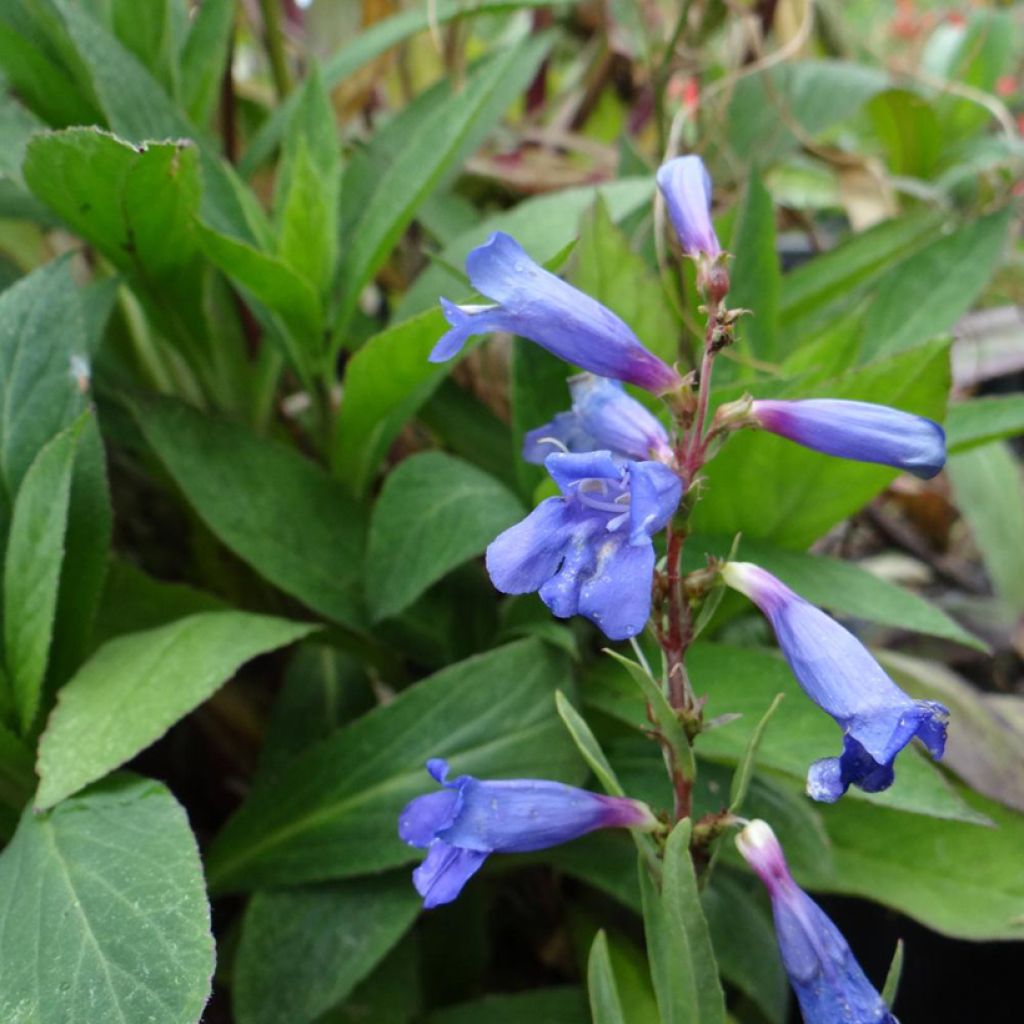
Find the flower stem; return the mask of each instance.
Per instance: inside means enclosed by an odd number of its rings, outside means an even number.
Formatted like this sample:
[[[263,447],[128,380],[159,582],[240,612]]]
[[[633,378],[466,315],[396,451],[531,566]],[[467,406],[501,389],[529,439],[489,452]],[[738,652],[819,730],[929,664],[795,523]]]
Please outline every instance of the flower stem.
[[[291,90],[291,78],[284,47],[281,21],[280,0],[260,0],[260,8],[263,19],[265,44],[278,97],[282,100]]]

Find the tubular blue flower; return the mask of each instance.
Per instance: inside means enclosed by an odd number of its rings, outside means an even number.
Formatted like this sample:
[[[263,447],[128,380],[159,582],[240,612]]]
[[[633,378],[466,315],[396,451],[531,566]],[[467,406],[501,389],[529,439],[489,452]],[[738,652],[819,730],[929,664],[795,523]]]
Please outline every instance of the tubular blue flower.
[[[844,937],[823,911],[793,880],[780,845],[771,829],[763,820],[753,820],[736,836],[736,846],[766,886],[772,905],[777,938],[784,965],[799,1002],[805,1024],[897,1024],[882,998],[867,978],[852,953]]]
[[[626,393],[620,382],[588,374],[580,374],[569,380],[573,411],[559,414],[550,422],[527,433],[524,438],[523,457],[526,461],[541,464],[556,448],[578,453],[599,450],[610,450],[614,455],[641,460],[652,459],[671,464],[673,457],[666,430],[653,414]]]
[[[588,453],[556,453],[547,457],[544,465],[564,495],[546,499],[521,522],[500,534],[487,548],[486,565],[494,585],[503,593],[518,594],[536,591],[555,615],[563,619],[579,613],[595,623],[613,641],[634,636],[642,630],[650,614],[652,576],[656,559],[651,537],[665,526],[683,497],[682,481],[666,466],[657,462],[622,462],[606,450]]]
[[[487,242],[473,250],[467,258],[467,269],[472,287],[498,304],[487,306],[458,306],[443,298],[440,303],[451,328],[439,341],[429,357],[432,362],[442,362],[455,355],[470,336],[502,330],[525,337],[570,363],[600,375],[630,382],[656,394],[672,390],[682,383],[678,373],[644,347],[629,327],[606,307],[539,266],[511,236],[496,231]]]
[[[916,735],[937,760],[944,754],[948,709],[939,703],[912,699],[895,684],[869,652],[849,631],[816,607],[801,598],[768,572],[751,563],[729,562],[721,573],[726,583],[750,598],[770,620],[782,651],[805,693],[844,728],[844,748],[840,757],[821,759],[810,766],[807,781],[807,794],[819,801],[836,802],[852,784],[870,793],[884,790],[893,783],[895,757]]]
[[[426,858],[413,873],[414,884],[428,908],[452,901],[490,853],[530,852],[555,846],[600,828],[627,827],[650,831],[659,824],[645,803],[631,799],[606,796],[547,780],[486,781],[463,775],[448,782],[449,765],[438,757],[427,762],[428,773],[443,787],[440,791],[415,798],[405,808],[399,818],[399,836],[406,844],[428,850]]]
[[[934,476],[942,469],[946,459],[945,434],[942,427],[932,420],[885,406],[866,402],[828,399],[812,399],[795,401],[757,400],[752,403],[751,416],[765,429],[811,449],[843,458],[892,466],[926,479]]]
[[[665,199],[669,215],[685,254],[694,257],[702,255],[713,260],[722,252],[711,220],[712,182],[703,162],[698,156],[691,155],[676,158],[662,165],[657,174],[657,184]]]

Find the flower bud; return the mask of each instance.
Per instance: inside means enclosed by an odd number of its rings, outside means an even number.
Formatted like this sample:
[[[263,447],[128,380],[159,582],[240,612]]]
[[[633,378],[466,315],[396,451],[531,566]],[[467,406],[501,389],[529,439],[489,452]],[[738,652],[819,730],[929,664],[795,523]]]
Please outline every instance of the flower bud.
[[[712,182],[703,162],[698,156],[691,155],[676,158],[661,166],[657,174],[657,183],[665,199],[669,215],[684,253],[692,257],[702,256],[714,261],[722,251],[711,220]]]

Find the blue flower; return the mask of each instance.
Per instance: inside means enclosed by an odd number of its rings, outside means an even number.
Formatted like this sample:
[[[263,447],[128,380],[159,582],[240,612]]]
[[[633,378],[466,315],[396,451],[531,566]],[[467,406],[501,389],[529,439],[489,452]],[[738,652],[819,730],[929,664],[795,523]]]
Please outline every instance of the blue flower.
[[[748,596],[770,620],[782,651],[806,694],[844,728],[844,748],[841,757],[818,760],[809,769],[806,792],[814,799],[826,802],[838,801],[851,784],[871,793],[887,789],[894,780],[893,762],[900,751],[917,735],[937,760],[944,754],[948,709],[936,702],[913,700],[898,687],[866,649],[849,631],[816,607],[801,598],[768,572],[751,563],[729,562],[721,574],[728,585]]]
[[[945,434],[941,426],[932,420],[882,405],[856,401],[824,399],[798,401],[758,400],[752,403],[751,414],[763,428],[817,451],[843,458],[888,465],[927,479],[936,475],[942,469],[946,459]]]
[[[882,998],[868,980],[841,933],[823,911],[793,880],[778,842],[771,828],[763,821],[753,820],[735,837],[738,849],[766,886],[771,900],[778,943],[785,968],[798,999],[805,1024],[897,1024]]]
[[[701,255],[713,260],[722,252],[711,218],[712,185],[710,177],[701,159],[692,155],[676,158],[662,165],[657,174],[657,183],[665,199],[668,211],[684,253],[692,257]]]
[[[564,496],[545,499],[526,519],[499,535],[486,550],[486,564],[494,585],[505,594],[536,592],[556,616],[566,618],[579,613],[594,622],[611,640],[634,636],[644,628],[650,613],[652,576],[656,559],[651,537],[665,526],[681,500],[683,485],[673,471],[659,462],[624,462],[607,451],[575,454],[558,452],[547,457],[545,466]]]
[[[609,309],[536,264],[512,237],[496,231],[487,242],[473,250],[467,258],[467,269],[473,288],[498,304],[487,306],[459,306],[441,298],[442,309],[452,328],[440,339],[429,357],[432,362],[443,362],[457,353],[469,336],[503,330],[530,339],[566,361],[603,376],[623,380],[659,394],[674,389],[682,382],[677,372],[644,347],[629,327]]]
[[[673,456],[666,431],[658,419],[639,402],[628,395],[620,382],[584,373],[571,378],[569,382],[573,411],[558,414],[551,422],[527,433],[524,438],[523,457],[526,461],[541,464],[554,450],[562,449],[575,453],[609,449],[614,455],[641,460],[652,459],[671,464]]]
[[[548,780],[484,781],[465,775],[448,782],[448,763],[438,757],[427,762],[428,773],[443,787],[440,791],[414,798],[399,817],[399,837],[409,845],[428,850],[426,858],[413,873],[413,881],[427,908],[455,900],[468,879],[478,870],[490,853],[530,852],[558,845],[600,828],[627,827],[650,831],[659,824],[647,806],[640,801],[597,794]]]

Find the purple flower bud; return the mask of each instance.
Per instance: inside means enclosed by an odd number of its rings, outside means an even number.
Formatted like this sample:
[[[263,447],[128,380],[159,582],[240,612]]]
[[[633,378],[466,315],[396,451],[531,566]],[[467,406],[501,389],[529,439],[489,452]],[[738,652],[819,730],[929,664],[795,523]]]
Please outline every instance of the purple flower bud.
[[[821,909],[793,880],[778,842],[771,828],[764,821],[754,820],[736,836],[738,850],[765,884],[771,900],[777,937],[784,965],[799,1002],[804,1024],[897,1024],[886,1004],[865,975],[841,933]]]
[[[413,873],[413,881],[427,908],[455,900],[467,880],[477,871],[490,853],[530,852],[558,845],[600,828],[627,827],[649,831],[658,825],[649,808],[640,801],[598,794],[547,780],[484,781],[465,775],[448,782],[448,763],[439,758],[427,762],[428,771],[443,789],[412,800],[399,817],[399,836],[406,844],[429,850],[425,859]]]
[[[592,621],[611,639],[620,640],[640,633],[650,614],[652,576],[656,559],[651,537],[665,526],[682,498],[682,483],[673,471],[659,462],[622,462],[606,450],[582,454],[556,453],[547,457],[544,464],[564,495],[546,499],[521,522],[500,534],[486,550],[486,565],[495,586],[504,593],[519,594],[536,591],[555,615],[564,618],[580,613]]]
[[[443,362],[457,353],[468,337],[503,330],[528,338],[563,359],[599,375],[627,381],[657,394],[675,389],[682,382],[677,372],[649,351],[622,320],[604,306],[536,264],[513,238],[498,231],[485,243],[472,251],[467,258],[467,269],[473,288],[498,303],[491,306],[458,306],[442,298],[440,303],[452,329],[441,338],[429,357],[432,362]]]
[[[658,419],[640,403],[627,394],[620,382],[588,374],[581,374],[569,380],[573,411],[558,414],[551,422],[527,433],[524,439],[523,457],[527,462],[540,463],[556,449],[578,452],[609,450],[615,455],[641,460],[653,459],[671,464],[673,456],[666,431]]]
[[[840,757],[821,759],[810,766],[806,790],[814,800],[836,802],[852,784],[870,793],[887,789],[894,780],[893,762],[900,751],[917,735],[936,759],[942,758],[949,710],[937,702],[913,700],[897,686],[867,650],[849,631],[816,607],[801,598],[768,572],[751,563],[729,562],[721,573],[726,583],[751,599],[770,620],[782,651],[805,693],[844,728],[844,749]]]
[[[692,257],[701,255],[714,260],[722,251],[711,220],[712,182],[702,160],[697,156],[691,155],[676,158],[661,166],[657,174],[657,183],[665,199],[668,211],[684,253]]]
[[[904,470],[925,479],[935,476],[943,467],[946,457],[944,431],[940,425],[929,419],[881,405],[856,401],[824,399],[798,401],[758,400],[752,403],[751,414],[764,429],[826,454],[859,461],[878,463]]]

